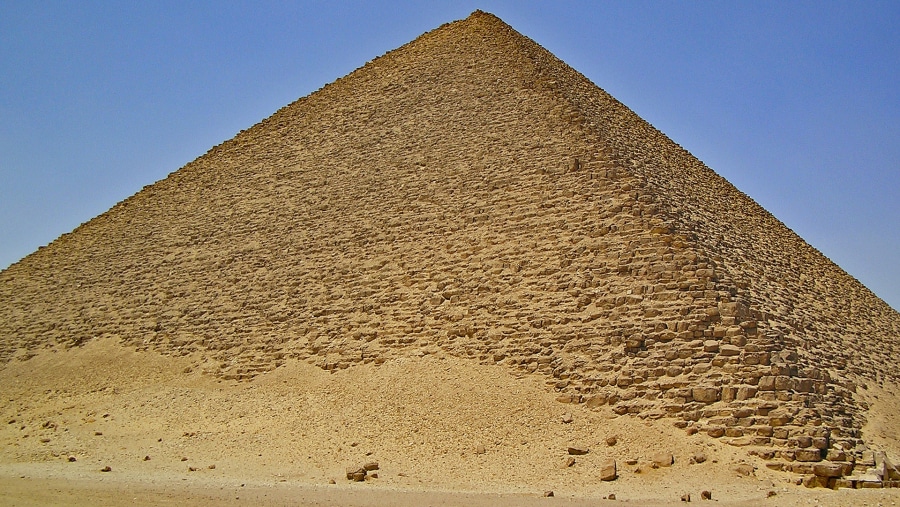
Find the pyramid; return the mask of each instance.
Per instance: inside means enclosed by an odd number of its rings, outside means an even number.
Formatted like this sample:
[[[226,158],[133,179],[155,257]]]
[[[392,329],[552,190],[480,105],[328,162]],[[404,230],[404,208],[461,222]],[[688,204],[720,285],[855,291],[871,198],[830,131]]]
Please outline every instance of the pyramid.
[[[565,63],[491,14],[477,11],[467,19],[443,25],[288,106],[0,273],[0,362],[25,361],[46,347],[75,347],[99,338],[113,339],[135,349],[197,358],[196,368],[223,379],[249,380],[295,358],[331,371],[440,352],[520,372],[542,375],[561,403],[580,404],[618,416],[668,420],[689,432],[702,432],[774,463],[771,467],[810,474],[824,460],[836,463],[843,476],[868,472],[877,457],[863,431],[868,409],[859,391],[898,382],[900,315],[727,181]]]

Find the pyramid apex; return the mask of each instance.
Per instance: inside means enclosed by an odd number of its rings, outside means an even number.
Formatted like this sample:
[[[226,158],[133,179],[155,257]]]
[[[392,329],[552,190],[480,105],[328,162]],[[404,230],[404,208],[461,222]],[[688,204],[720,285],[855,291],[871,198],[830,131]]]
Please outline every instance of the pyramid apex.
[[[467,20],[477,20],[488,21],[502,24],[503,26],[507,25],[501,18],[491,13],[477,9],[468,16]]]

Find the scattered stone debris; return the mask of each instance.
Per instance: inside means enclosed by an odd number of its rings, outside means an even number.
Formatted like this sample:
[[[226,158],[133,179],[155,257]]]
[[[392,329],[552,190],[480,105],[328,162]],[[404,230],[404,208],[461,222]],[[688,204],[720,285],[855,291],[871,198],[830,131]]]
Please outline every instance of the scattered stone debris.
[[[749,476],[754,474],[755,470],[753,466],[748,464],[741,464],[734,468],[734,471],[743,476]]]
[[[347,479],[356,482],[361,482],[367,479],[368,473],[379,469],[379,462],[366,462],[368,463],[347,468],[346,475]],[[378,478],[377,474],[372,474],[372,478]]]
[[[567,457],[564,463],[562,468],[568,468],[573,466],[577,463],[574,457],[568,456],[570,457]]]
[[[705,490],[701,492],[701,499],[706,500],[710,500],[712,499],[712,495],[710,491],[706,490]]]
[[[105,466],[99,470],[102,472],[109,472],[112,470],[110,466]]]
[[[771,490],[767,492],[767,498],[770,498],[775,496],[778,494],[773,490]]]
[[[573,422],[574,420],[573,416],[571,413],[567,413],[563,415],[561,419],[563,423],[568,424]]]
[[[688,493],[686,493],[681,496],[681,501],[684,502],[690,502],[691,500],[691,495]]]
[[[486,449],[484,445],[477,445],[475,449],[475,454],[481,455],[486,453]]]
[[[77,460],[78,459],[74,456],[71,455],[67,457],[68,462],[76,462]]]
[[[548,491],[544,491],[543,496],[546,497],[554,497],[554,492],[551,490],[546,490]]]
[[[692,456],[689,461],[689,463],[694,464],[701,464],[703,463],[708,459],[705,453],[701,451],[696,451]]]
[[[346,474],[347,479],[356,482],[361,482],[365,480],[367,474],[366,470],[360,467],[351,467],[347,469]]]
[[[145,455],[143,459],[143,461],[147,461],[151,460],[151,457],[149,455]]]
[[[616,500],[616,496],[613,492],[612,494],[610,494],[606,497],[604,497],[608,500]]]
[[[616,436],[610,436],[605,441],[608,446],[614,446],[616,445],[618,441]]]
[[[211,470],[212,470],[216,469],[216,465],[214,464],[212,464],[207,467],[207,468]]]
[[[584,455],[589,453],[589,449],[587,447],[575,446],[570,446],[566,449],[569,455]]]

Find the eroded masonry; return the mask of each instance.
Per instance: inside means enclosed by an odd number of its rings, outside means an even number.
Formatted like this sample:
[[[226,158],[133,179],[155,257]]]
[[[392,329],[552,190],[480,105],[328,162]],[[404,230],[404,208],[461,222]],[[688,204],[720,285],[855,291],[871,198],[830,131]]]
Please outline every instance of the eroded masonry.
[[[34,349],[112,336],[133,347],[178,355],[198,352],[205,372],[231,379],[246,379],[278,367],[287,358],[299,358],[332,370],[412,354],[446,353],[545,375],[562,402],[609,408],[623,417],[667,418],[689,431],[702,431],[771,461],[771,467],[812,474],[824,485],[891,482],[900,478],[861,435],[866,410],[854,394],[859,383],[897,381],[900,315],[741,192],[576,71],[490,14],[480,13],[439,28],[295,102],[0,274],[0,357],[4,362],[26,358]]]

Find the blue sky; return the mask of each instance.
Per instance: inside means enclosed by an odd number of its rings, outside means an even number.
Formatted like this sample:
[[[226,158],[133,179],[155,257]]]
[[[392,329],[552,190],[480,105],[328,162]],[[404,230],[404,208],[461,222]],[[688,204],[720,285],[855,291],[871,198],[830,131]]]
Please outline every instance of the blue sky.
[[[590,78],[756,200],[797,233],[896,308],[900,308],[900,33],[900,2],[562,2],[486,1],[376,2],[57,2],[0,0],[0,269],[5,267],[154,182],[289,103],[442,23],[464,18],[477,7],[494,13]]]

